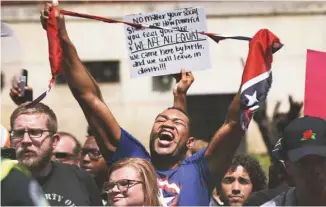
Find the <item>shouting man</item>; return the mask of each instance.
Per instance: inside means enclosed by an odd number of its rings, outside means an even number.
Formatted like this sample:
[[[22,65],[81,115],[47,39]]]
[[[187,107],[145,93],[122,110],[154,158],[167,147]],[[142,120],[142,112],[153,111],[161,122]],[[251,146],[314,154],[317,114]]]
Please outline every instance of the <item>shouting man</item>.
[[[228,168],[234,154],[239,145],[241,140],[245,133],[240,122],[240,92],[236,95],[229,108],[227,117],[224,124],[215,134],[206,148],[191,156],[187,156],[187,145],[190,140],[190,120],[185,110],[186,100],[186,94],[194,79],[191,73],[183,71],[180,80],[177,81],[177,85],[174,90],[174,95],[175,101],[174,106],[163,111],[156,117],[152,128],[149,141],[150,149],[150,155],[146,150],[144,146],[135,138],[119,125],[111,111],[109,106],[104,102],[98,85],[82,63],[73,44],[70,39],[67,32],[64,19],[59,10],[58,5],[46,4],[41,16],[41,21],[44,29],[46,29],[48,16],[49,14],[54,15],[57,21],[63,56],[63,70],[71,91],[81,107],[90,126],[94,131],[95,138],[101,151],[109,166],[114,162],[125,157],[140,157],[151,161],[157,172],[159,186],[161,190],[164,202],[163,205],[179,205],[183,206],[192,205],[204,206],[209,204],[211,193],[215,184],[221,180]],[[116,199],[126,199],[122,197]]]

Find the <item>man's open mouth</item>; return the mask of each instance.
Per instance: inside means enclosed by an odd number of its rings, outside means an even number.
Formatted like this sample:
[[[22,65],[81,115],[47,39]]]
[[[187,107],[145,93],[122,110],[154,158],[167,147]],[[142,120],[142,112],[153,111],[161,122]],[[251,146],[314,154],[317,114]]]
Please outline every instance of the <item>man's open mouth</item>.
[[[159,132],[159,137],[158,135],[159,141],[159,143],[162,145],[169,145],[173,142],[174,138],[174,134],[172,132],[164,130],[163,130]]]

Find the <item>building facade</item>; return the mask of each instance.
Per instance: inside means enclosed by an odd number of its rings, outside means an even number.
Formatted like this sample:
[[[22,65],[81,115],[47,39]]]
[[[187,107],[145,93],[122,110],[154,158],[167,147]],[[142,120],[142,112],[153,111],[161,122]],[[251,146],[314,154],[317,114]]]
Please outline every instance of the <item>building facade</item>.
[[[282,111],[288,110],[288,95],[292,95],[297,100],[303,100],[304,94],[306,55],[306,49],[326,51],[326,2],[229,2],[114,2],[62,3],[61,7],[67,10],[101,16],[116,19],[120,19],[125,15],[150,12],[195,6],[203,6],[206,11],[208,32],[237,35],[252,36],[261,28],[267,28],[277,35],[285,46],[280,51],[274,55],[273,74],[273,85],[268,98],[268,113],[271,114],[277,101],[282,101]],[[154,119],[158,113],[173,103],[172,91],[170,80],[146,77],[131,79],[130,76],[127,47],[122,24],[108,24],[92,20],[70,17],[65,17],[68,32],[81,58],[91,69],[91,73],[99,78],[103,97],[122,127],[128,130],[138,138],[147,147],[150,130]],[[3,125],[9,128],[9,116],[15,107],[8,96],[12,75],[17,74],[22,67],[29,70],[29,85],[34,88],[34,98],[45,91],[50,77],[47,37],[39,22],[39,12],[43,5],[35,4],[2,5],[2,22],[6,23],[14,31],[15,39],[3,39],[1,69],[5,74],[5,80],[6,86],[1,95],[1,121]],[[189,93],[193,95],[204,94],[226,94],[235,93],[238,89],[243,68],[241,59],[246,59],[248,48],[248,43],[240,41],[227,40],[217,44],[210,40],[210,45],[212,68],[204,71],[194,72],[195,81]],[[53,108],[57,115],[59,122],[59,130],[74,133],[83,143],[86,133],[87,123],[81,110],[63,79],[60,79],[44,102]],[[259,153],[266,151],[256,125],[252,123],[248,132],[247,141],[249,151]],[[101,71],[97,68],[106,68]]]

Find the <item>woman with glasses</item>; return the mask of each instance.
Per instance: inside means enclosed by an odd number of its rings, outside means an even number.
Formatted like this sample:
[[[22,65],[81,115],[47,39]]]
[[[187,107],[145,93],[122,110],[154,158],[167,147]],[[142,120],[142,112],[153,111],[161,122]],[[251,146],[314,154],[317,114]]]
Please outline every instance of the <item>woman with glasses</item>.
[[[157,179],[155,171],[152,165],[147,161],[143,159],[139,158],[126,158],[128,159],[123,159],[113,164],[109,170],[108,175],[109,181],[105,183],[103,188],[108,194],[108,204],[114,206],[160,206],[161,204],[159,200],[159,189],[157,183]]]

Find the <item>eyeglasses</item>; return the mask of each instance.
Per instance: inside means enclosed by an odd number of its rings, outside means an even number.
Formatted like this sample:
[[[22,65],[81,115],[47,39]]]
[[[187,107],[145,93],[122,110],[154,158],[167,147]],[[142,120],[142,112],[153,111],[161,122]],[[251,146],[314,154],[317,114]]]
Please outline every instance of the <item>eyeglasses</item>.
[[[91,160],[92,159],[100,159],[98,158],[102,157],[102,155],[100,151],[96,149],[87,148],[83,148],[81,154],[82,152],[82,156],[85,156],[87,153]]]
[[[35,139],[33,138],[38,138],[42,137],[43,133],[46,132],[51,132],[51,130],[37,129],[22,129],[20,130],[11,130],[10,135],[12,139],[14,139],[18,140],[23,139],[25,133],[27,132],[30,138]]]
[[[53,153],[57,160],[58,159],[67,159],[75,156],[72,154],[71,154],[64,152],[55,152]]]
[[[127,179],[124,179],[113,182],[108,182],[104,183],[103,188],[104,191],[107,192],[111,192],[116,185],[117,187],[120,192],[124,192],[128,190],[130,188],[138,184],[143,183],[142,181],[132,180]]]

